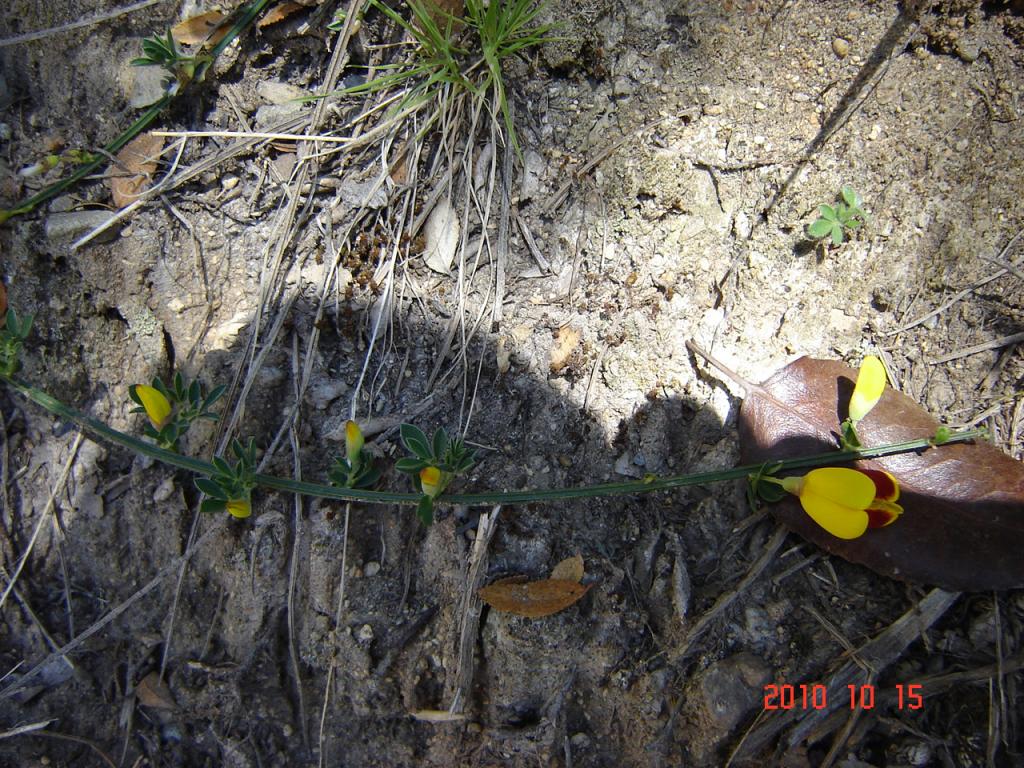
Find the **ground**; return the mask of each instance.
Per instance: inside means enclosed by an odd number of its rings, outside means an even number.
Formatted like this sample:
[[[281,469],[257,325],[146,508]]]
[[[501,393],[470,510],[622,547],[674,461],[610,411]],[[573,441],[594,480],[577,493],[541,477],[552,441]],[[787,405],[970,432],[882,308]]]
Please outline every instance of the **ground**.
[[[344,420],[360,420],[383,467],[402,455],[396,428],[403,420],[463,433],[481,458],[457,490],[560,487],[729,467],[740,461],[736,424],[744,392],[686,351],[691,338],[756,382],[803,355],[851,362],[879,353],[898,387],[947,424],[988,425],[994,443],[1017,460],[1024,456],[1024,361],[1015,340],[1024,310],[1020,199],[1024,149],[1024,18],[1017,2],[732,2],[553,0],[539,18],[558,21],[553,40],[505,61],[503,76],[520,150],[506,152],[501,119],[455,98],[441,129],[388,121],[392,104],[367,112],[377,93],[297,103],[294,96],[361,82],[364,65],[390,62],[402,35],[371,10],[350,36],[326,30],[335,4],[306,8],[244,35],[154,126],[164,130],[309,133],[353,138],[347,145],[222,136],[169,139],[147,201],[94,241],[73,245],[112,204],[105,181],[94,178],[1,227],[2,273],[11,306],[36,315],[21,377],[119,430],[142,433],[127,387],[173,372],[231,386],[221,423],[190,432],[183,450],[207,458],[225,435],[254,436],[267,473],[320,481],[344,446]],[[87,437],[6,389],[0,395],[3,424],[3,562],[6,590],[24,553],[30,554],[3,602],[0,764],[7,765],[586,765],[1017,765],[1020,754],[1022,592],[956,593],[892,580],[824,553],[749,509],[741,483],[627,497],[488,508],[439,507],[434,525],[422,526],[411,507],[356,505],[257,491],[249,520],[200,513],[191,476]],[[137,116],[148,76],[130,63],[148,38],[207,8],[161,1],[102,22],[21,42],[11,39],[115,9],[112,3],[16,1],[0,23],[0,204],[11,205],[69,171],[17,175],[49,152],[102,146]],[[590,590],[579,603],[541,620],[481,608],[475,589],[507,574],[543,579],[558,561],[581,554]],[[838,248],[811,242],[805,229],[847,184],[863,196],[869,220]],[[772,684],[797,695],[793,709],[766,712]],[[427,267],[427,256],[453,231],[454,262]],[[454,212],[435,235],[428,218],[445,203]],[[383,486],[409,491],[409,480],[388,469]],[[876,705],[851,710],[847,683]],[[812,698],[829,682],[826,720]]]

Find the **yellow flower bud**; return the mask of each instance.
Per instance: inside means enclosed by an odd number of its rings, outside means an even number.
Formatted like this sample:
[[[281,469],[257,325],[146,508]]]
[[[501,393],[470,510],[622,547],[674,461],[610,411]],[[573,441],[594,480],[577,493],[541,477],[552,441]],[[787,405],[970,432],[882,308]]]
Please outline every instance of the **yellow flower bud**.
[[[849,403],[849,416],[852,422],[857,422],[863,419],[877,403],[883,392],[887,382],[884,366],[876,356],[866,356],[860,367],[855,387]]]
[[[146,385],[136,385],[135,392],[141,402],[146,413],[155,429],[159,431],[167,424],[171,414],[172,408],[166,396],[154,387]]]
[[[229,514],[236,518],[241,519],[248,518],[251,514],[251,502],[247,499],[231,499],[226,504],[226,508]]]
[[[350,466],[354,467],[365,442],[364,437],[357,423],[352,420],[348,420],[345,425],[346,458]]]
[[[429,466],[422,469],[419,474],[422,492],[431,498],[434,498],[440,494],[443,489],[443,474],[437,467]]]

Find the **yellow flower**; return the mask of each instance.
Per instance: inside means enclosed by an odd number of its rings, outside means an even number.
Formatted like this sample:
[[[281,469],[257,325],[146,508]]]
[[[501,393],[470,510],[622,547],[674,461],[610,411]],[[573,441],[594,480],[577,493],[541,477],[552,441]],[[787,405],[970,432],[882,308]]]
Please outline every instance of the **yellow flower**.
[[[236,518],[241,519],[248,518],[251,514],[251,502],[247,499],[231,499],[226,504],[226,508],[229,514]]]
[[[422,491],[425,495],[431,498],[435,498],[443,491],[443,473],[437,467],[429,466],[422,469],[419,474]]]
[[[364,445],[365,439],[357,423],[352,420],[348,420],[345,425],[346,458],[350,466],[355,467],[357,461],[360,453]]]
[[[168,423],[172,409],[171,405],[166,396],[154,387],[146,385],[136,385],[135,392],[141,402],[146,413],[155,429],[159,431]]]
[[[899,496],[899,484],[892,475],[884,471],[834,467],[826,467],[812,470],[803,477],[788,477],[781,480],[782,487],[798,497],[804,510],[817,524],[836,537],[843,539],[853,539],[863,535],[867,528],[883,527],[892,523],[903,511],[901,506],[895,503]]]
[[[876,356],[870,355],[865,357],[860,367],[855,387],[849,403],[849,417],[852,422],[857,422],[861,420],[872,410],[879,400],[887,383],[887,379],[884,367],[880,360]]]

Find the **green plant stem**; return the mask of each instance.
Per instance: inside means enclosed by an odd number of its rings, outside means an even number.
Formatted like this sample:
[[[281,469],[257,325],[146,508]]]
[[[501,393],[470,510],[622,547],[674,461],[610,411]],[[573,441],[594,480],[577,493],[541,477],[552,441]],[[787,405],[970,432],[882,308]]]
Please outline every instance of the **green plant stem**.
[[[472,506],[510,504],[637,494],[746,478],[769,464],[777,471],[789,471],[925,450],[936,447],[929,437],[855,451],[834,451],[793,459],[740,466],[729,469],[657,479],[544,490],[502,491],[441,496],[437,501]],[[0,373],[0,379],[24,397],[59,417],[72,423],[89,433],[169,465],[205,476],[213,476],[217,471],[211,463],[171,452],[115,429],[62,403],[43,391]],[[380,504],[394,503],[412,505],[418,504],[423,494],[361,490],[309,483],[258,473],[254,479],[258,486],[280,491],[324,498]],[[985,429],[972,429],[953,433],[942,444],[964,442],[985,437]]]
[[[37,206],[51,199],[79,182],[109,160],[109,156],[116,153],[148,127],[165,108],[186,88],[174,93],[167,93],[158,101],[152,105],[122,133],[104,147],[102,152],[96,153],[93,159],[81,165],[71,175],[48,186],[39,192],[10,209],[0,210],[0,224],[4,223],[15,216],[30,212]],[[271,0],[254,0],[240,13],[236,21],[218,44],[210,51],[209,58],[196,71],[193,81],[199,81],[220,53],[248,26],[254,21]]]

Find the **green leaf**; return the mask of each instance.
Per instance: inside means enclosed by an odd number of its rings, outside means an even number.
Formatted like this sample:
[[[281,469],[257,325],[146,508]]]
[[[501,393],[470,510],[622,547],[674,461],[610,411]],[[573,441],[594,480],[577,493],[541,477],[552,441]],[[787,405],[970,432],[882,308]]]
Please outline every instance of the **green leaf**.
[[[400,427],[400,435],[402,442],[406,449],[421,459],[428,460],[431,458],[430,447],[426,436],[423,431],[414,425],[410,424],[402,424]]]
[[[771,482],[759,482],[756,487],[757,496],[761,499],[769,503],[775,503],[781,500],[787,496],[787,491],[783,488],[775,483]]]
[[[829,205],[824,204],[819,206],[819,213],[821,217],[831,221],[837,221],[837,216],[836,209]]]
[[[234,469],[226,460],[219,456],[215,456],[212,458],[212,462],[220,475],[227,477],[235,477]]]
[[[428,461],[416,458],[406,457],[398,460],[395,464],[395,469],[400,472],[407,474],[418,474],[421,470],[429,465]]]
[[[841,189],[841,195],[843,200],[852,208],[859,208],[862,203],[862,200],[860,196],[852,187],[844,185]]]
[[[821,239],[829,235],[832,229],[832,222],[824,218],[819,218],[807,227],[807,234],[812,238],[817,239]]]
[[[417,515],[421,522],[427,526],[431,525],[434,519],[433,510],[433,501],[429,496],[423,495],[417,506]]]
[[[443,428],[438,428],[435,432],[432,439],[433,457],[438,458],[443,457],[447,451],[449,446],[449,438],[446,432]]]
[[[194,479],[194,483],[200,491],[212,499],[219,499],[223,501],[227,501],[228,497],[225,491],[216,482],[208,478],[198,477]]]
[[[844,231],[842,225],[837,222],[832,225],[831,234],[832,241],[835,246],[839,246],[843,243],[844,237]]]
[[[144,408],[141,400],[136,392],[136,385],[129,385],[128,392],[129,396],[131,400],[137,404],[140,408],[134,409],[130,412],[144,412]]]
[[[208,498],[201,502],[200,511],[204,513],[217,512],[224,511],[226,508],[226,500]]]
[[[216,403],[224,394],[227,388],[225,385],[218,385],[207,395],[203,402],[202,409],[204,411]]]

